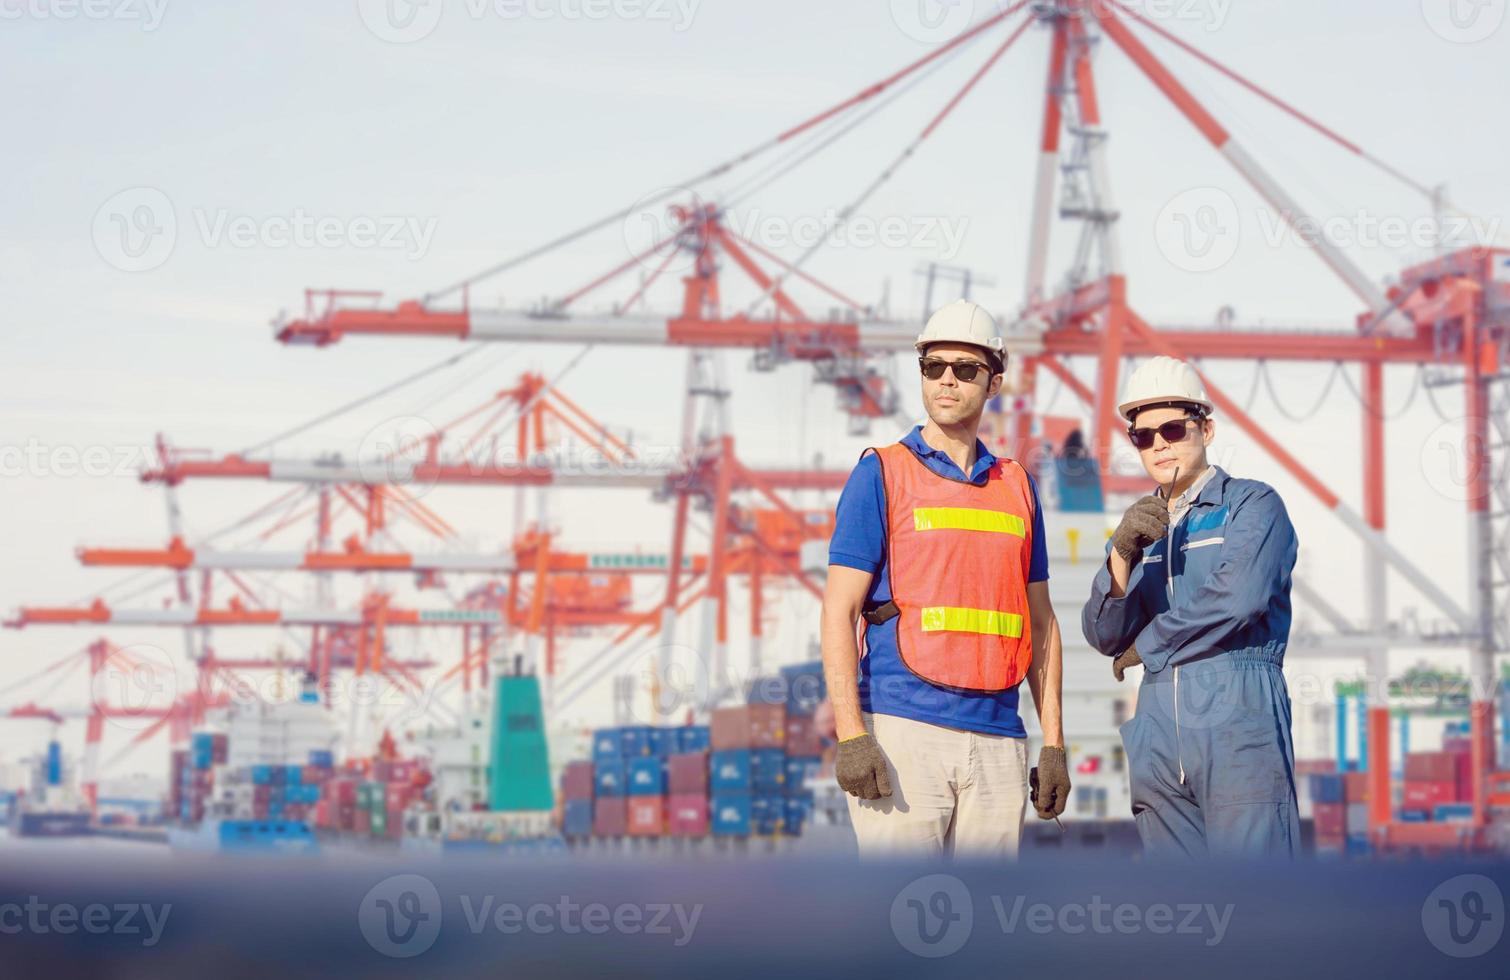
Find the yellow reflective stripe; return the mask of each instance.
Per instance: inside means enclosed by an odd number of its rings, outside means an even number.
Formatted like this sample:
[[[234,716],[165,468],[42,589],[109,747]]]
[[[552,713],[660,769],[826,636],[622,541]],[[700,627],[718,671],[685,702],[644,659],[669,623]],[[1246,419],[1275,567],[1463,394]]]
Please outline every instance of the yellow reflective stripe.
[[[1023,616],[1000,611],[960,607],[923,607],[921,611],[922,630],[926,632],[939,631],[966,632],[1020,638],[1023,634]]]
[[[915,531],[923,531],[945,529],[968,530],[1010,534],[1026,538],[1026,527],[1023,518],[1006,512],[969,508],[946,507],[914,508]]]

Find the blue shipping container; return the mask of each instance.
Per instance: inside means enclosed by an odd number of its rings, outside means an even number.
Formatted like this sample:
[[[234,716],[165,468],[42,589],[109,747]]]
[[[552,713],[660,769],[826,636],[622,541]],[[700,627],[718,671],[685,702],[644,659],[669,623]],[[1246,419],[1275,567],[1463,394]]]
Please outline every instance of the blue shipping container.
[[[302,782],[302,767],[295,765],[290,765],[285,767],[285,783],[292,785],[300,785]]]
[[[714,793],[721,791],[737,791],[748,792],[752,786],[752,767],[751,758],[752,750],[744,749],[714,751],[710,757],[710,787]]]
[[[708,751],[711,745],[711,732],[709,726],[684,726],[678,729],[678,752],[685,753]]]
[[[1473,816],[1473,803],[1450,803],[1437,805],[1434,810],[1434,819],[1438,821],[1471,820]]]
[[[595,762],[594,781],[597,796],[624,796],[627,792],[628,775],[626,762],[621,758]]]
[[[826,690],[821,661],[813,661],[781,668],[781,676],[785,682],[787,710],[789,714],[811,716],[817,706],[826,696]]]
[[[650,755],[663,760],[680,751],[678,729],[670,727],[658,727],[650,729]]]
[[[629,760],[629,793],[633,795],[661,795],[665,790],[665,772],[663,760],[657,757],[651,757],[633,758]]]
[[[267,785],[272,783],[272,771],[273,767],[266,765],[254,765],[252,768],[252,779],[254,784],[263,785]]]
[[[790,836],[800,836],[803,826],[811,814],[813,807],[813,798],[809,795],[805,797],[789,797],[785,799],[783,832]]]
[[[759,835],[774,835],[779,831],[785,820],[785,797],[764,794],[752,796],[751,820],[752,832]]]
[[[590,836],[593,822],[593,800],[566,800],[563,818],[563,833],[569,837],[585,837]]]
[[[786,767],[786,757],[783,749],[776,748],[750,749],[751,784],[757,792],[780,793],[785,785]]]
[[[747,793],[731,793],[721,794],[715,793],[710,800],[710,812],[711,828],[714,835],[723,836],[749,836],[751,829],[752,797]]]
[[[807,785],[809,780],[815,777],[821,764],[821,758],[816,756],[788,756],[785,763],[785,789],[789,796],[802,791]]]
[[[1345,798],[1345,785],[1343,776],[1339,774],[1312,774],[1311,779],[1311,795],[1313,803],[1343,803]]]
[[[1400,810],[1400,818],[1402,822],[1430,822],[1430,815],[1429,811],[1419,810]]]
[[[334,764],[334,759],[333,752],[329,750],[311,750],[309,754],[309,765],[318,768],[333,768]]]
[[[652,728],[648,726],[628,726],[620,730],[621,738],[621,750],[623,755],[630,758],[651,755],[651,734]]]
[[[592,756],[594,762],[611,761],[622,757],[623,753],[620,730],[616,728],[607,728],[594,731]]]

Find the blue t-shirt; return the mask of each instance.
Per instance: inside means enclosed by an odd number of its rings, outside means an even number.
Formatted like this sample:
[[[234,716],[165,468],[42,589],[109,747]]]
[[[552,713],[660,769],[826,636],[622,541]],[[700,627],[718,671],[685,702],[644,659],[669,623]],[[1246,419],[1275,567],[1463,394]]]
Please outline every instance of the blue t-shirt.
[[[1017,686],[1000,693],[970,693],[938,687],[912,673],[902,662],[896,647],[896,617],[881,626],[866,625],[866,655],[859,659],[859,692],[862,711],[887,714],[961,730],[1024,738],[1027,734],[1018,713],[1019,695]],[[886,506],[880,462],[873,453],[865,455],[852,471],[837,505],[835,530],[830,543],[829,563],[873,573],[868,600],[881,604],[891,598],[887,567]],[[926,467],[942,476],[961,481],[966,476],[946,453],[932,449],[924,442],[919,425],[901,440]],[[1047,581],[1049,574],[1043,519],[1035,482],[1029,477],[1034,510],[1029,582]],[[977,441],[976,458],[969,480],[980,486],[997,459]]]

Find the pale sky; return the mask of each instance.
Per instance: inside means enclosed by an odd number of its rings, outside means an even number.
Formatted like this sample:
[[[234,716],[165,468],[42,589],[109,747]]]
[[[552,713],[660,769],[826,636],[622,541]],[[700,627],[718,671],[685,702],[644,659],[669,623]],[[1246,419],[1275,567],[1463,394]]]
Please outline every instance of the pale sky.
[[[508,2],[191,4],[108,0],[87,15],[62,0],[1,3],[0,70],[14,96],[2,106],[5,221],[0,228],[0,302],[9,342],[0,370],[5,478],[0,480],[3,606],[73,602],[118,578],[76,564],[79,544],[155,544],[167,539],[163,495],[134,477],[156,432],[183,446],[229,451],[253,444],[460,350],[453,342],[356,339],[322,351],[275,344],[268,322],[312,285],[382,290],[390,303],[439,287],[726,160],[929,51],[940,25],[983,19],[995,4],[925,0]],[[1148,0],[1140,5],[1173,32],[1260,82],[1420,182],[1441,185],[1491,233],[1510,208],[1503,176],[1510,138],[1496,113],[1510,52],[1503,2],[1453,21],[1448,0]],[[1108,42],[1096,61],[1132,301],[1154,323],[1207,323],[1226,305],[1246,324],[1347,326],[1360,305]],[[976,295],[1006,317],[1020,301],[1048,39],[1032,29],[858,215],[856,224],[905,229],[901,243],[850,243],[819,253],[809,270],[867,303],[888,295],[894,314],[921,317],[920,264],[947,261],[995,283]],[[1376,281],[1423,256],[1425,247],[1376,239],[1431,212],[1423,199],[1140,29],[1139,34],[1307,210],[1349,241],[1348,254]],[[856,198],[1006,36],[999,28],[817,158],[733,209],[731,220],[791,259],[802,249],[788,240]],[[801,365],[757,375],[730,353],[731,415],[743,457],[764,464],[848,466],[863,446],[900,435],[884,426],[859,439]],[[1438,443],[1453,432],[1420,394],[1388,435],[1392,540],[1456,596],[1466,584],[1465,522]],[[280,445],[280,454],[355,453],[375,428],[396,415],[447,419],[533,368],[553,376],[579,353],[575,346],[498,347],[452,371]],[[1357,404],[1341,382],[1306,422],[1331,365],[1272,366],[1281,411],[1260,385],[1252,413],[1355,507],[1361,503]],[[676,351],[598,349],[585,356],[562,387],[583,407],[649,445],[677,444],[684,356]],[[1361,548],[1290,479],[1228,426],[1223,465],[1279,487],[1302,534],[1301,570],[1359,616]],[[562,494],[551,507],[567,548],[665,548],[669,510],[631,491],[600,501]],[[473,302],[523,304],[566,291],[627,258],[639,226],[617,226],[478,288]],[[43,695],[47,686],[8,686],[95,638],[94,630],[0,632],[0,706]],[[506,492],[436,490],[426,498],[483,549],[511,536],[513,500]],[[217,529],[275,494],[268,486],[189,485],[181,495],[191,537]],[[1231,258],[1208,272],[1169,252],[1182,208],[1199,231],[1215,213]],[[173,248],[130,272],[132,221],[141,202],[167,202]],[[779,601],[782,660],[804,651],[816,606],[796,593]],[[1252,364],[1216,363],[1210,373],[1242,404],[1255,388]],[[220,636],[221,653],[264,653],[277,639],[254,630]],[[691,190],[720,202],[770,159]],[[112,638],[180,650],[173,633],[134,629]],[[1410,394],[1412,371],[1391,370],[1387,400],[1393,410]],[[81,707],[89,694],[78,676],[52,700]],[[111,461],[96,475],[79,475],[73,451]],[[37,744],[26,723],[9,723],[4,744]],[[754,295],[727,271],[731,313]],[[1392,579],[1391,612],[1422,602]],[[1059,224],[1051,271],[1064,269],[1069,235]],[[633,290],[629,279],[584,304],[599,307]],[[1461,414],[1458,392],[1436,393],[1448,420]],[[659,310],[677,300],[670,281],[650,294]],[[318,220],[332,231],[325,243],[297,229]],[[913,410],[913,376],[896,362]]]

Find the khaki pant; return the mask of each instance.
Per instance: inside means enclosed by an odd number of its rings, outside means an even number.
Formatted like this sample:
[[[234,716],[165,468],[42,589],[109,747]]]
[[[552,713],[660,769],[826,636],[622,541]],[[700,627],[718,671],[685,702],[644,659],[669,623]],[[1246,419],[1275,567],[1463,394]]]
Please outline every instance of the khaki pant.
[[[1028,796],[1027,740],[958,730],[884,714],[864,714],[865,728],[874,736],[887,759],[893,795],[875,801],[847,797],[861,856],[910,855],[1015,858],[1019,848]]]

